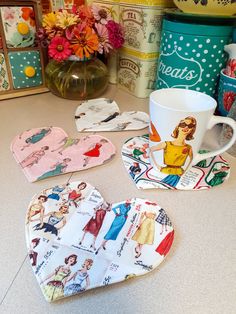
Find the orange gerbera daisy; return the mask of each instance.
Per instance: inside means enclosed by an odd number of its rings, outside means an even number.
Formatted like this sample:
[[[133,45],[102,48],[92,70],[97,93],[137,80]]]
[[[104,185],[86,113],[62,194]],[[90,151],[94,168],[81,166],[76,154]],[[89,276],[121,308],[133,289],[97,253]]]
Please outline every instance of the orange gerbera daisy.
[[[30,24],[33,28],[35,25],[35,14],[33,9],[29,7],[25,7],[21,8],[22,13],[22,17],[25,21],[29,21]]]
[[[73,32],[74,34],[73,42],[70,48],[72,48],[76,56],[80,58],[85,58],[83,57],[89,58],[94,52],[98,51],[99,43],[98,37],[95,33],[93,29],[87,26],[85,26],[81,31],[80,27],[74,28]]]
[[[95,20],[92,12],[90,6],[82,5],[77,8],[76,6],[72,8],[72,12],[78,16],[82,22],[86,22],[87,26],[92,27],[94,24]]]

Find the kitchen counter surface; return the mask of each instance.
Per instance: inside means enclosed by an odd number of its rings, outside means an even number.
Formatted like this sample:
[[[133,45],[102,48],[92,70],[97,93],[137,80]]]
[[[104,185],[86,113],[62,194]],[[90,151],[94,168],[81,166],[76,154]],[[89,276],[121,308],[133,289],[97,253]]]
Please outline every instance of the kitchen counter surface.
[[[1,163],[0,176],[1,187],[0,218],[0,313],[48,313],[94,313],[99,314],[105,313],[124,314],[128,313],[190,314],[236,314],[236,163],[236,159],[226,153],[224,156],[231,165],[231,175],[225,183],[210,190],[194,191],[138,190],[128,176],[121,161],[121,147],[125,140],[136,135],[146,134],[149,130],[98,133],[112,140],[117,149],[117,154],[112,161],[99,167],[72,174],[68,174],[33,183],[28,182],[10,153],[10,143],[15,136],[25,130],[36,127],[53,126],[61,127],[72,137],[81,136],[76,129],[73,116],[80,101],[71,101],[58,98],[50,93],[0,101],[0,115],[1,119],[0,130]],[[175,226],[175,239],[172,249],[163,263],[151,273],[128,281],[97,289],[50,304],[46,302],[34,277],[26,249],[24,227],[25,216],[29,202],[34,194],[54,185],[68,181],[82,180],[90,183],[99,189],[107,201],[114,202],[133,197],[142,197],[158,202],[167,212]],[[119,90],[114,86],[110,86],[104,97],[115,99],[122,110],[139,110],[148,111],[148,99],[139,99]],[[217,145],[217,140],[210,142],[213,147]]]

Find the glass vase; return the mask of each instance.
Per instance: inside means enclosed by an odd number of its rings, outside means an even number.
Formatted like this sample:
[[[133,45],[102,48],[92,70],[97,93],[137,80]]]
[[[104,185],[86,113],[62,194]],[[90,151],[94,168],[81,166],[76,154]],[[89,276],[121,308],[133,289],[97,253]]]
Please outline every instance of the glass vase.
[[[95,57],[91,59],[87,60],[80,60],[76,59],[72,60],[69,59],[62,62],[58,62],[54,60],[51,60],[46,67],[45,72],[46,85],[52,93],[58,96],[63,98],[75,100],[79,100],[95,98],[99,96],[104,92],[108,85],[108,71],[106,65],[102,61]]]

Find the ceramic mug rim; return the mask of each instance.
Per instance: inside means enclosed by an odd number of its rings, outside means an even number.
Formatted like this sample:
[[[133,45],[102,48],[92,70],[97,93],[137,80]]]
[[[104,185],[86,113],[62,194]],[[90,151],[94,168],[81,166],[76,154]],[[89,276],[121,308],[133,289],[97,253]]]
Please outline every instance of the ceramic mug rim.
[[[211,111],[216,109],[217,105],[217,101],[212,97],[204,93],[197,91],[188,89],[176,88],[164,88],[162,89],[156,90],[151,93],[149,97],[149,105],[156,105],[166,110],[168,110],[174,112],[187,112],[191,113],[206,112]],[[173,97],[173,95],[176,97],[181,94],[186,94],[186,96],[191,95],[191,97],[196,97],[201,98],[204,105],[200,107],[194,106],[182,109],[180,108],[174,108],[169,105],[161,103],[163,101],[158,101],[156,98],[158,94],[163,96],[161,97],[164,97],[166,93],[166,97]]]
[[[220,71],[220,75],[225,79],[235,81],[236,83],[236,77],[234,78],[235,77],[231,77],[225,74],[223,71],[225,71],[225,68]]]

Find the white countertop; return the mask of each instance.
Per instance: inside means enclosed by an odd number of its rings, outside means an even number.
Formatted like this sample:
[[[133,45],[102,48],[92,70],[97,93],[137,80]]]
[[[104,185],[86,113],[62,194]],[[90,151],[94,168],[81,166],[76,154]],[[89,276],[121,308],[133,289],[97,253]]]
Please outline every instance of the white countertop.
[[[136,135],[146,134],[148,130],[119,132],[105,132],[100,134],[110,139],[117,148],[117,154],[112,161],[102,166],[73,174],[71,181],[80,180],[89,182],[100,190],[107,201],[116,202],[132,197],[141,197],[156,201],[166,210],[175,227],[175,239],[172,249],[163,263],[151,273],[125,282],[94,290],[50,304],[45,301],[32,271],[25,244],[24,221],[28,205],[33,195],[44,189],[66,181],[70,174],[55,177],[35,183],[28,182],[13,158],[9,147],[14,136],[29,128],[48,126],[57,126],[62,128],[72,137],[80,136],[76,129],[73,116],[79,101],[71,101],[58,98],[50,93],[0,101],[0,165],[1,198],[0,207],[0,313],[48,313],[115,313],[201,314],[236,314],[236,159],[227,154],[223,154],[231,166],[231,175],[225,183],[210,190],[194,191],[146,190],[138,190],[127,175],[120,156],[121,148],[125,140]],[[115,99],[122,110],[139,110],[148,111],[148,99],[139,99],[116,89],[114,85],[110,87],[104,96]]]

